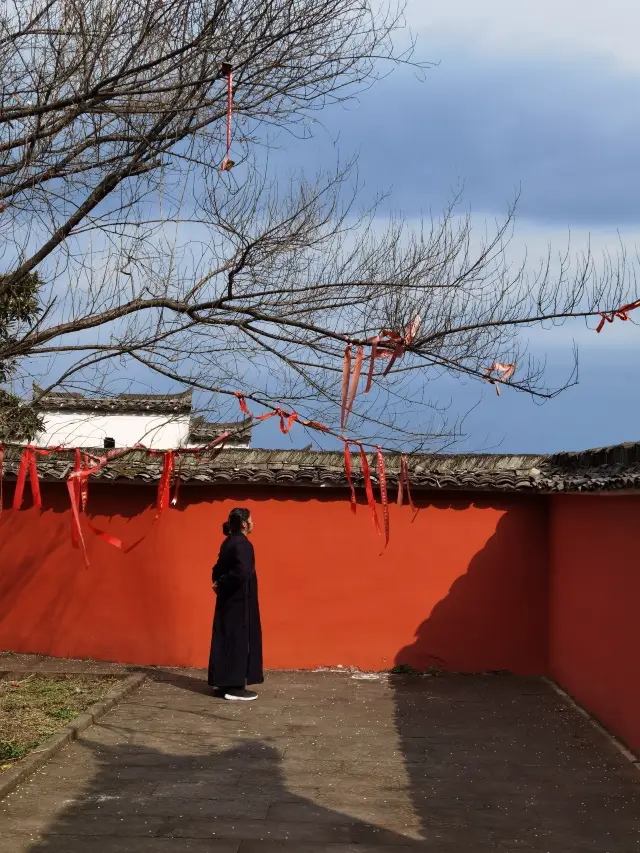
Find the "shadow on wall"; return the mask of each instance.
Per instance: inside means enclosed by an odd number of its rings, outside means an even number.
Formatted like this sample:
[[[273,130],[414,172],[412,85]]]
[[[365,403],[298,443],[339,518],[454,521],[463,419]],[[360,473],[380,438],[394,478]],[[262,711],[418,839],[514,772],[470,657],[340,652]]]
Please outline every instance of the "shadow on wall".
[[[525,540],[522,514],[506,511],[485,547],[472,558],[466,573],[455,580],[448,593],[417,628],[414,642],[397,653],[396,666],[408,665],[430,673],[391,676],[396,732],[407,775],[414,811],[421,821],[423,838],[437,827],[456,828],[461,849],[533,849],[556,853],[579,849],[628,850],[638,831],[638,792],[634,770],[586,720],[568,710],[543,679],[526,677],[547,674],[548,543]]]
[[[490,670],[503,670],[533,675],[545,675],[547,666],[547,602],[548,588],[546,536],[536,541],[531,540],[530,513],[546,514],[545,506],[540,502],[525,504],[524,511],[508,510],[499,520],[494,533],[483,548],[470,561],[467,571],[454,581],[446,596],[434,606],[430,614],[416,629],[415,642],[397,652],[395,665],[407,665],[419,670],[434,668],[450,671],[479,672]],[[536,527],[541,533],[546,530],[546,525],[541,523]],[[437,503],[436,507],[454,506]]]
[[[210,578],[221,540],[221,520],[235,503],[256,507],[256,543],[267,668],[301,669],[340,663],[372,670],[391,669],[399,647],[406,646],[397,661],[422,668],[432,665],[462,671],[505,669],[526,674],[544,672],[544,645],[546,636],[545,503],[529,496],[482,497],[461,494],[430,502],[428,494],[418,497],[419,513],[414,520],[408,507],[390,506],[392,537],[387,549],[374,533],[367,508],[352,517],[344,492],[281,490],[273,501],[267,491],[192,487],[182,512],[168,511],[154,524],[155,510],[144,507],[154,489],[103,485],[89,499],[98,526],[121,537],[125,545],[148,533],[138,548],[126,554],[87,533],[91,569],[85,571],[81,553],[71,547],[70,520],[61,485],[45,496],[45,506],[56,505],[39,516],[32,509],[7,515],[0,523],[0,647],[22,652],[41,652],[61,657],[87,657],[146,665],[203,666],[207,659],[214,600]],[[286,556],[277,531],[287,527]],[[417,623],[423,622],[414,643],[409,642]],[[120,509],[121,516],[103,517]]]

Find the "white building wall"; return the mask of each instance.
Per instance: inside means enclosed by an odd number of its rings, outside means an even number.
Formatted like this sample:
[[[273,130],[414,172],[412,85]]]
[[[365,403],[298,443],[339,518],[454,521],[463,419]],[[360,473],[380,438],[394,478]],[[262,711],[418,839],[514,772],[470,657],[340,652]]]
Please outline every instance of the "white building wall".
[[[171,416],[154,414],[109,414],[61,411],[44,414],[45,429],[37,438],[36,443],[41,446],[65,445],[72,447],[85,447],[102,448],[106,437],[113,438],[117,448],[128,447],[138,443],[154,449],[169,449],[186,446],[189,434],[190,416],[187,414]]]

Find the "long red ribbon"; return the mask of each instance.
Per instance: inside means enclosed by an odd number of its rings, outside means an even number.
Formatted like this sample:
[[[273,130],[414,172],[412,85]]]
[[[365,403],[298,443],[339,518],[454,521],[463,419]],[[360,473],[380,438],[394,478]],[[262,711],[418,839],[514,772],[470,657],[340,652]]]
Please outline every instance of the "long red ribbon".
[[[385,466],[383,453],[381,447],[376,447],[379,483],[383,512],[383,517],[385,536],[385,547],[389,544],[390,524],[387,482]]]
[[[349,344],[346,348],[344,353],[343,360],[342,385],[341,392],[341,429],[344,429],[346,425],[346,411],[349,392],[349,383],[351,371],[351,345]]]
[[[400,471],[398,481],[398,489],[397,504],[402,507],[403,501],[403,486],[406,486],[408,502],[413,512],[417,511],[413,503],[410,488],[409,473],[407,456],[403,454],[401,457],[400,466]]]
[[[233,168],[234,164],[230,157],[232,129],[233,95],[232,70],[230,66],[227,71],[227,104],[226,127],[226,153],[221,166],[221,171],[229,171]]]
[[[75,538],[75,533],[72,533],[72,542],[77,542],[76,547],[81,546],[86,568],[90,565],[86,548],[86,544],[83,537],[80,519],[80,510],[77,492],[74,481],[68,479],[66,484],[69,494],[72,512],[72,531],[77,532],[77,541]]]
[[[89,455],[85,453],[83,465],[80,460],[80,450],[76,448],[73,474],[67,479],[67,486],[70,498],[72,511],[72,545],[76,548],[82,548],[86,568],[91,567],[81,525],[81,517],[85,517],[87,525],[91,532],[111,546],[122,549],[122,540],[96,527],[86,514],[88,499],[88,478],[91,472],[99,469],[90,467]]]
[[[170,499],[171,480],[175,467],[175,455],[174,451],[170,450],[163,453],[163,469],[158,488],[157,501],[157,514],[169,508]]]
[[[0,515],[2,514],[3,508],[3,474],[4,460],[5,446],[0,443]]]
[[[347,425],[353,406],[357,392],[362,366],[364,355],[364,347],[358,346],[352,374],[351,373],[351,344],[345,350],[343,365],[342,388],[341,401],[341,428],[345,429]]]
[[[350,499],[351,509],[353,513],[356,513],[357,507],[357,503],[355,490],[352,479],[352,472],[351,455],[349,442],[345,441],[344,446],[344,461],[346,478],[350,489]]]
[[[357,351],[347,402],[344,423],[344,427],[346,428],[353,406],[357,392],[362,366],[364,354],[364,350],[362,346],[359,346]]]
[[[44,449],[37,448],[32,445],[26,445],[23,451],[21,458],[17,477],[13,503],[13,509],[19,510],[22,505],[25,485],[28,473],[32,496],[33,504],[37,509],[41,510],[42,506],[42,502],[38,475],[36,454],[44,457],[59,452],[64,448],[59,447]]]
[[[371,346],[371,351],[367,381],[365,389],[365,393],[368,394],[372,386],[376,358],[378,354],[377,351],[378,344],[380,339],[379,336],[376,336],[370,340]]]
[[[82,532],[80,526],[79,512],[73,512],[73,508],[79,508],[81,499],[81,480],[77,475],[82,470],[81,451],[76,447],[75,452],[74,467],[73,471],[76,476],[73,480],[68,480],[68,485],[71,485],[73,493],[72,504],[72,517],[71,528],[72,544],[75,549],[79,548],[82,537]]]
[[[367,499],[376,531],[380,534],[381,532],[377,514],[376,505],[372,487],[368,462],[364,448],[359,444],[362,469],[364,480]]]

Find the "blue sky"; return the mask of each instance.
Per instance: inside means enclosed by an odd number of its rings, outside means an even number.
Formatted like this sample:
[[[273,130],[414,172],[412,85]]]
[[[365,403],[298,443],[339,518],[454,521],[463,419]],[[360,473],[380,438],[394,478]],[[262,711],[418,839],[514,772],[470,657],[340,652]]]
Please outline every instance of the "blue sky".
[[[571,231],[572,246],[577,249],[590,240],[596,252],[621,240],[634,256],[640,230],[640,61],[636,40],[640,19],[640,7],[632,1],[536,0],[410,0],[406,19],[418,37],[417,58],[437,62],[421,83],[408,69],[400,69],[349,106],[325,113],[313,142],[294,142],[283,136],[272,164],[325,166],[358,152],[360,175],[368,191],[390,189],[390,207],[411,219],[438,210],[462,181],[465,201],[479,229],[502,214],[516,191],[522,192],[513,252],[527,251],[532,259],[543,255],[548,244],[563,248]],[[474,407],[465,424],[466,437],[457,449],[538,452],[574,449],[640,439],[639,378],[640,330],[636,325],[616,323],[597,335],[579,323],[535,335],[536,353],[547,356],[550,381],[565,376],[571,365],[573,340],[580,346],[580,384],[541,406],[525,396],[507,391],[498,399],[492,389],[443,380],[437,384],[439,398],[451,400],[451,411],[461,415]],[[256,445],[287,444],[268,424],[255,431]]]

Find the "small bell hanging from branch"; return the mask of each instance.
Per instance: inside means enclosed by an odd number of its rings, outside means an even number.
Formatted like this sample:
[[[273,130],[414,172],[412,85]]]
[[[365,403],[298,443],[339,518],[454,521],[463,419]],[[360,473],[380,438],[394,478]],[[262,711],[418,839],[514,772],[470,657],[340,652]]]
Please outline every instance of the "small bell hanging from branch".
[[[221,69],[221,76],[227,78],[227,105],[226,128],[226,153],[220,168],[222,172],[230,171],[235,164],[230,157],[233,104],[233,92],[232,67],[231,63],[223,62]]]

